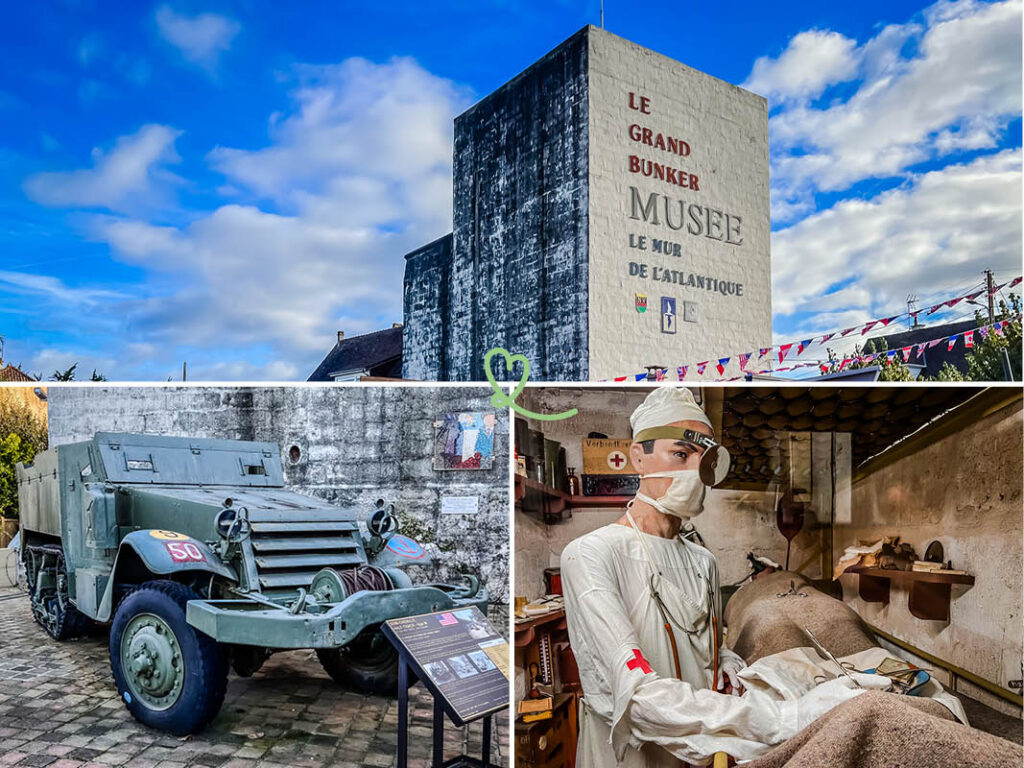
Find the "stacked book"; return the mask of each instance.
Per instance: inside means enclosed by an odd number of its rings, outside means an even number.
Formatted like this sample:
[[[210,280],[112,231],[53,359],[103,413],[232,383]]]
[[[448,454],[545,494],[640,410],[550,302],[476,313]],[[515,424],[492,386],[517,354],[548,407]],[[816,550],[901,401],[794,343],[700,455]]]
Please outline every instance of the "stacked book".
[[[530,698],[524,699],[519,702],[518,711],[523,722],[527,723],[552,718],[553,714],[553,699],[551,696],[543,695],[539,698],[531,699]]]

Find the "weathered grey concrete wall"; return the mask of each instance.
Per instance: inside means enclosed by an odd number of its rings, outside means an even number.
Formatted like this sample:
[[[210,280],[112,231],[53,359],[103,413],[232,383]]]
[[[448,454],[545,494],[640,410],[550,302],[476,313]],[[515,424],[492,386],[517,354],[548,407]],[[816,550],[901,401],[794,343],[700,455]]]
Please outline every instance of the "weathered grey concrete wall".
[[[446,341],[449,331],[447,320],[450,302],[453,236],[449,234],[407,255],[405,264],[404,285],[403,345],[402,376],[407,379],[426,381],[444,380]]]
[[[739,375],[737,355],[771,344],[768,112],[765,99],[600,29],[589,28],[590,205],[589,216],[589,374],[592,381],[643,372],[645,365],[676,366],[733,356],[726,375]],[[659,134],[686,142],[689,151],[684,155],[635,140],[629,126],[648,131],[652,145]],[[659,195],[657,214],[646,220],[632,209],[632,187],[645,203],[653,193]],[[673,169],[671,176],[656,178],[632,171],[631,157]],[[675,300],[677,333],[664,332],[661,314],[661,297]],[[742,284],[742,296],[727,286],[721,292],[696,285]],[[647,294],[649,308],[642,314],[635,309],[636,294]],[[648,267],[646,278],[630,273],[630,262]],[[693,306],[693,322],[683,320],[685,300]],[[725,213],[739,230],[727,236]],[[692,287],[670,272],[695,279]],[[660,240],[673,244],[669,250],[656,248]],[[687,215],[684,221],[679,202],[684,201]],[[670,181],[685,176],[686,186]],[[708,379],[719,375],[711,364]],[[664,200],[671,200],[669,214],[664,210]]]
[[[739,581],[750,571],[746,553],[751,551],[784,562],[786,542],[775,526],[774,497],[773,493],[710,489],[706,496],[704,512],[692,520],[694,525],[718,561],[722,585]],[[530,427],[544,432],[548,438],[560,441],[566,449],[568,466],[575,467],[579,475],[582,465],[582,439],[591,431],[597,431],[615,438],[628,438],[630,434],[629,416],[648,394],[646,390],[568,388],[527,388],[521,399],[526,408],[539,412],[560,412],[572,407],[579,408],[579,415],[563,421],[530,421]],[[583,508],[574,510],[572,519],[550,525],[544,524],[537,515],[515,511],[515,594],[535,597],[543,593],[543,568],[557,565],[561,552],[570,541],[591,530],[613,522],[622,515],[622,509]],[[793,542],[791,562],[794,567],[803,561],[816,545],[821,534],[808,524]],[[817,559],[804,571],[811,579],[820,577],[820,566]]]
[[[426,569],[429,580],[452,580],[461,572],[477,573],[495,601],[508,601],[508,411],[498,409],[493,469],[473,471],[436,471],[431,467],[435,420],[450,412],[495,410],[488,401],[492,390],[479,387],[345,386],[257,387],[107,387],[90,385],[78,387],[53,387],[48,391],[51,446],[87,439],[97,431],[145,432],[154,434],[273,441],[281,446],[287,485],[297,491],[357,510],[361,522],[366,520],[378,498],[395,503],[401,522],[400,531],[437,550],[438,566]],[[440,514],[443,496],[477,496],[480,508],[476,515]],[[301,457],[293,463],[288,456],[295,445]]]
[[[579,380],[587,378],[587,72],[586,30],[577,34],[456,119],[454,158],[454,246],[447,304],[441,311],[447,331],[443,339],[416,331],[407,334],[405,377],[437,369],[439,380],[483,380],[483,354],[496,345],[527,356],[532,365],[532,380]],[[415,269],[406,274],[406,303],[428,306],[439,299],[436,288]],[[420,315],[408,319],[406,324],[423,322]]]
[[[835,556],[857,541],[876,541],[883,536],[898,535],[913,545],[920,557],[931,540],[939,540],[954,568],[965,570],[977,580],[972,587],[953,585],[949,623],[916,619],[908,611],[906,589],[893,583],[888,605],[863,602],[857,595],[857,576],[841,576],[846,600],[870,623],[897,637],[1000,686],[1021,678],[1022,648],[1022,467],[1022,409],[1019,401],[988,416],[962,431],[938,440],[854,483],[853,490],[853,525],[835,527]],[[969,694],[999,707],[998,700],[976,689]]]

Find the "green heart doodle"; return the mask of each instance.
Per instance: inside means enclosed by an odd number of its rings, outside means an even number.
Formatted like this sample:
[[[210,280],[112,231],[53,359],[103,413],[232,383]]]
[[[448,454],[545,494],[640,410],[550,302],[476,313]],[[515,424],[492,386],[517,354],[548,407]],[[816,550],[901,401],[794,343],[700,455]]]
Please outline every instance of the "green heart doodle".
[[[530,364],[528,360],[524,355],[518,354],[513,355],[503,348],[496,347],[489,350],[484,357],[484,364],[485,374],[495,393],[491,398],[492,404],[496,407],[510,407],[524,417],[547,421],[563,420],[577,415],[578,409],[574,408],[555,414],[542,414],[533,412],[519,406],[515,401],[522,392],[529,377]],[[504,360],[506,369],[509,373],[517,362],[522,364],[523,372],[521,377],[511,394],[506,393],[500,386],[494,376],[491,365],[491,359],[499,354]]]

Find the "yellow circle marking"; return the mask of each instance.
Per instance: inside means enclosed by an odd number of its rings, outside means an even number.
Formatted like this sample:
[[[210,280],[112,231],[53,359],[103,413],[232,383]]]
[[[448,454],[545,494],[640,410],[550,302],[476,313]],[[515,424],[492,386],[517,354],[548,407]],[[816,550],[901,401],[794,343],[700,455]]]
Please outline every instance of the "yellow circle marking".
[[[153,530],[149,532],[152,537],[163,540],[187,540],[191,538],[186,535],[171,531],[161,530]]]

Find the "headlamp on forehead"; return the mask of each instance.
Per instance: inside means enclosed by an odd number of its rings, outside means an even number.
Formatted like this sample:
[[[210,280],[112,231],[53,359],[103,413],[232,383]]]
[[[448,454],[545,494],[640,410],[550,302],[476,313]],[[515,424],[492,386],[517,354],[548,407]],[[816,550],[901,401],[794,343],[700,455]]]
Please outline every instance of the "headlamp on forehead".
[[[678,427],[663,426],[644,429],[634,435],[633,442],[637,443],[660,439],[670,439],[678,441],[684,441],[703,448],[698,471],[702,482],[708,486],[716,486],[724,480],[730,469],[731,459],[728,450],[710,436],[695,430]]]

